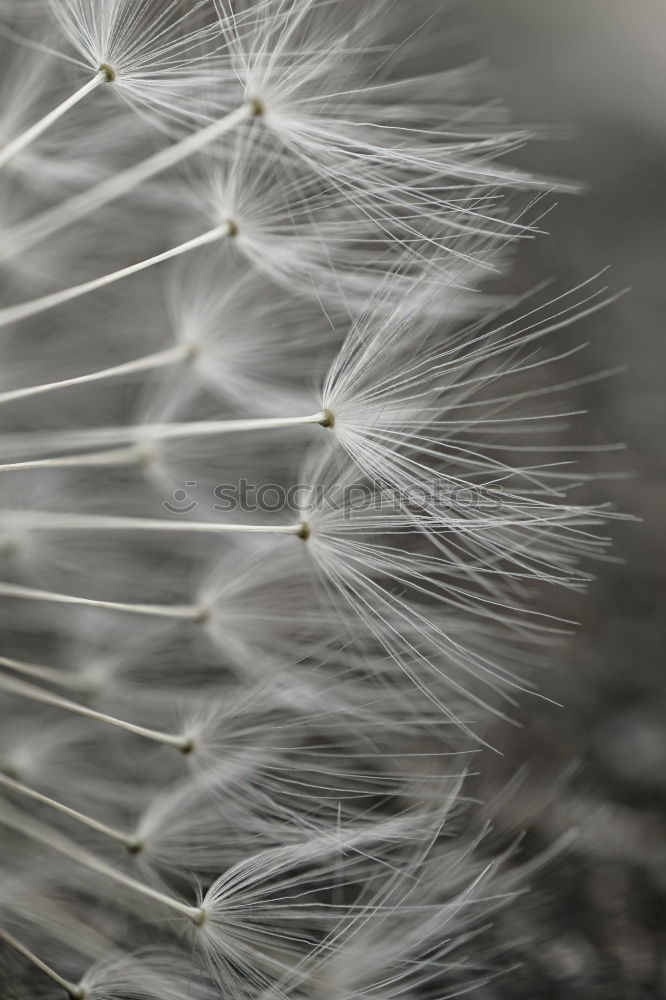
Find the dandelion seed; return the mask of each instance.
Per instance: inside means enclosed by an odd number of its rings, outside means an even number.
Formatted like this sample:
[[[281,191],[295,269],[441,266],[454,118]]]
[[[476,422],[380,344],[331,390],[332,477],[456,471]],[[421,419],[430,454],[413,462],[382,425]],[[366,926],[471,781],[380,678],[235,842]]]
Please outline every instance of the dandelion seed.
[[[91,3],[80,0],[49,0],[50,15],[80,57],[71,60],[93,72],[101,71],[106,82],[111,83],[123,99],[153,119],[163,117],[168,121],[188,118],[195,112],[205,87],[213,81],[221,83],[222,66],[213,64],[209,55],[214,26],[207,15],[207,0],[195,0],[186,11],[174,0],[161,0],[156,4],[143,0],[95,0]]]

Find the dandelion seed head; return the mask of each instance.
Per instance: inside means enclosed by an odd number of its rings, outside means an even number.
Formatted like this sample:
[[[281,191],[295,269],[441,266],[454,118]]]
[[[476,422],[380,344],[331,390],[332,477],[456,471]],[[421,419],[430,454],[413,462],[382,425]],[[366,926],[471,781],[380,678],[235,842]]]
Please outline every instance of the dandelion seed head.
[[[26,964],[32,994],[51,990],[84,1000],[351,1000],[460,995],[485,986],[498,961],[481,931],[516,896],[525,877],[489,844],[465,783],[482,763],[489,716],[513,719],[535,671],[568,624],[534,612],[532,588],[584,589],[589,559],[604,555],[606,509],[575,502],[580,471],[562,463],[554,435],[572,416],[555,372],[572,349],[558,346],[557,332],[607,300],[590,282],[544,306],[503,301],[483,288],[510,263],[516,243],[536,235],[538,201],[552,183],[506,165],[530,131],[512,127],[477,67],[445,67],[446,18],[422,16],[421,3],[335,0],[0,0],[3,32],[0,86],[0,263],[3,270],[0,468],[0,580],[4,641],[0,654],[0,820],[3,836],[0,942]]]

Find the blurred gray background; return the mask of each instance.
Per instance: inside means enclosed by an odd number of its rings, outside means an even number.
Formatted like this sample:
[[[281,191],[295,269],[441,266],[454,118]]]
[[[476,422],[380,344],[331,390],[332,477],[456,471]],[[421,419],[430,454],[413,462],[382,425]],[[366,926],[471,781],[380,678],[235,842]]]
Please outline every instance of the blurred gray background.
[[[520,285],[558,276],[558,288],[576,284],[610,266],[602,282],[630,292],[611,307],[563,334],[565,344],[589,339],[590,345],[565,373],[573,377],[620,366],[624,373],[574,389],[574,402],[590,412],[571,432],[571,440],[627,444],[625,453],[585,456],[587,467],[632,475],[591,485],[589,493],[594,500],[607,500],[642,520],[614,525],[615,552],[625,563],[599,565],[597,580],[585,598],[564,596],[556,610],[581,622],[581,629],[541,681],[541,690],[564,707],[532,699],[522,704],[522,727],[500,741],[506,756],[491,767],[490,785],[499,789],[525,760],[528,764],[513,795],[502,798],[500,826],[508,833],[528,828],[528,840],[536,850],[574,824],[579,838],[565,859],[537,876],[528,907],[514,907],[503,930],[513,935],[522,967],[487,992],[491,997],[562,998],[652,998],[666,995],[666,527],[663,520],[666,488],[666,0],[469,0],[464,9],[472,18],[478,54],[488,57],[516,120],[557,127],[563,137],[541,143],[519,155],[520,162],[552,175],[581,180],[587,188],[580,197],[562,196],[543,224],[551,235],[524,246],[517,261]]]

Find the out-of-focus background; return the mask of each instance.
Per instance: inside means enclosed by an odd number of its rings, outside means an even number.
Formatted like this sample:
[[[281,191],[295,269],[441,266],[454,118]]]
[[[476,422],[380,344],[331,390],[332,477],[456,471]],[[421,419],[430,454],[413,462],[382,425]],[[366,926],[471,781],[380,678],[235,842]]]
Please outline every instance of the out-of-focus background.
[[[574,401],[590,412],[572,432],[571,440],[626,444],[626,453],[586,455],[586,467],[633,475],[591,484],[588,495],[600,501],[608,498],[641,521],[614,525],[615,553],[625,563],[601,565],[589,595],[558,598],[557,612],[582,622],[580,630],[540,682],[541,691],[564,707],[533,699],[522,704],[523,728],[498,740],[506,754],[492,769],[491,788],[499,789],[524,761],[527,766],[513,795],[501,795],[499,824],[508,833],[525,829],[535,849],[547,845],[555,835],[575,825],[579,838],[566,857],[533,878],[534,890],[526,905],[510,908],[503,931],[514,936],[520,968],[488,989],[488,997],[645,1000],[666,995],[666,132],[666,3],[662,0],[470,0],[466,6],[479,54],[488,57],[517,120],[552,126],[559,135],[520,154],[520,162],[553,175],[580,180],[587,188],[580,197],[562,196],[543,224],[551,235],[524,246],[517,258],[521,285],[557,276],[558,288],[580,282],[609,266],[602,282],[630,292],[611,307],[563,334],[565,344],[589,339],[590,345],[565,372],[572,377],[622,366],[624,373],[573,389]]]

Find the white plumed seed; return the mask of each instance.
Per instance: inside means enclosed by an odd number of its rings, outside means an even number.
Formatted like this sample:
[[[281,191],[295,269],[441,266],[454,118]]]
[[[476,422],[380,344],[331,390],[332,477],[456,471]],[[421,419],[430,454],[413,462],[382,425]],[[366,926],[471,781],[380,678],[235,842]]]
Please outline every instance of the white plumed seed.
[[[246,264],[295,295],[313,295],[332,306],[361,309],[375,292],[378,304],[389,310],[396,308],[408,293],[413,294],[422,275],[422,247],[406,248],[402,239],[369,221],[355,206],[348,204],[335,187],[325,190],[302,170],[276,159],[262,134],[252,132],[237,141],[230,161],[209,163],[209,175],[192,193],[193,209],[201,215],[199,232],[165,251],[89,281],[0,310],[0,327],[17,323],[170,260],[211,245],[231,242]],[[464,235],[443,250],[438,273],[431,278],[445,288],[466,286],[493,262],[492,248],[499,240],[495,234]],[[20,235],[10,233],[8,239],[20,245]],[[476,256],[484,259],[476,266]]]
[[[202,901],[203,920],[196,933],[196,940],[221,988],[233,993],[245,980],[257,988],[265,987],[272,979],[287,979],[306,957],[333,928],[346,919],[352,919],[360,905],[335,903],[335,885],[350,887],[381,878],[384,866],[391,871],[390,858],[402,842],[426,838],[430,827],[427,816],[409,815],[347,828],[338,826],[298,844],[260,853],[235,866],[213,883]]]
[[[215,0],[224,34],[238,78],[240,94],[260,101],[263,122],[312,169],[348,192],[349,197],[382,225],[397,225],[404,216],[404,239],[419,238],[429,218],[440,217],[453,205],[466,205],[472,227],[476,221],[473,203],[484,187],[539,185],[535,179],[488,162],[489,156],[497,155],[525,139],[522,131],[501,125],[496,106],[471,108],[467,105],[479,83],[478,69],[467,67],[419,77],[405,70],[411,55],[424,45],[436,45],[428,31],[443,41],[445,29],[428,19],[401,46],[388,51],[383,43],[392,26],[401,24],[404,9],[394,0],[384,0],[367,8],[340,2],[322,5],[310,0],[269,0],[261,5]],[[439,189],[432,177],[446,179]],[[486,221],[480,209],[478,223]]]
[[[415,511],[406,509],[403,500],[360,478],[357,467],[352,462],[341,463],[335,450],[314,449],[303,471],[302,481],[320,484],[326,502],[301,513],[309,532],[305,548],[330,596],[330,604],[358,616],[360,633],[372,636],[398,666],[448,715],[451,710],[450,697],[470,696],[481,706],[498,710],[497,697],[505,699],[531,685],[505,668],[490,651],[461,642],[460,627],[452,630],[442,611],[456,612],[472,634],[474,621],[505,627],[508,640],[516,627],[526,634],[553,627],[545,615],[542,620],[522,604],[510,571],[488,574],[475,551],[467,560],[457,553],[461,541],[454,536],[452,554],[433,544],[433,537]],[[566,574],[552,575],[552,580],[580,588],[588,577],[569,560]],[[602,522],[599,512],[591,512],[576,522],[594,526]],[[557,559],[559,538],[554,536],[552,557]]]
[[[190,116],[206,85],[223,71],[221,66],[214,75],[212,63],[206,58],[206,43],[213,31],[213,25],[205,20],[206,0],[199,0],[185,13],[174,0],[163,0],[159,5],[116,0],[88,4],[78,0],[50,0],[49,6],[56,22],[60,25],[66,37],[83,56],[85,61],[65,55],[66,59],[89,68],[89,79],[42,117],[11,138],[0,151],[0,169],[35,142],[102,84],[111,84],[125,100],[153,116],[179,119]],[[30,54],[40,52],[43,72],[45,63],[54,56],[48,48],[28,38],[24,42]]]
[[[95,73],[102,70],[104,80],[116,87],[121,97],[150,119],[179,120],[197,116],[205,88],[213,83],[224,85],[223,67],[208,57],[217,32],[209,13],[207,0],[195,0],[185,8],[175,0],[99,0],[48,0],[52,17],[79,56],[75,61]]]
[[[129,194],[140,185],[187,159],[228,133],[254,114],[254,106],[245,104],[231,114],[200,131],[187,136],[180,142],[157,152],[147,159],[116,173],[90,188],[20,224],[7,231],[3,243],[0,247],[0,264],[9,258],[18,257],[53,234],[94,213],[120,198]]]
[[[572,576],[572,560],[559,557],[598,545],[589,528],[604,519],[601,511],[567,502],[567,494],[576,481],[576,473],[560,470],[558,464],[523,465],[525,453],[520,443],[526,427],[535,426],[534,434],[546,434],[551,424],[570,415],[553,409],[552,397],[558,387],[549,384],[546,406],[540,399],[541,387],[528,381],[557,359],[539,351],[543,339],[606,303],[602,293],[585,289],[578,300],[574,292],[518,320],[502,322],[489,329],[455,330],[448,336],[426,316],[402,315],[382,323],[371,313],[351,330],[328,375],[321,401],[324,411],[331,414],[332,434],[366,476],[414,514],[414,522],[436,538],[443,556],[459,566],[469,544],[469,563],[475,574],[483,574],[485,561],[494,575],[501,565],[502,575],[556,580],[561,568],[563,582]],[[554,552],[550,560],[545,553],[550,543]]]
[[[356,1000],[376,991],[391,1000],[407,996],[431,995],[445,976],[450,988],[472,989],[477,976],[480,983],[489,978],[490,953],[484,953],[476,927],[477,914],[481,910],[488,916],[511,903],[520,889],[515,873],[503,871],[501,864],[486,864],[470,852],[447,857],[428,857],[424,851],[416,853],[392,878],[369,887],[356,913],[329,934],[281,985],[281,995],[333,1000],[342,996]],[[401,915],[403,906],[410,913],[408,926]]]

